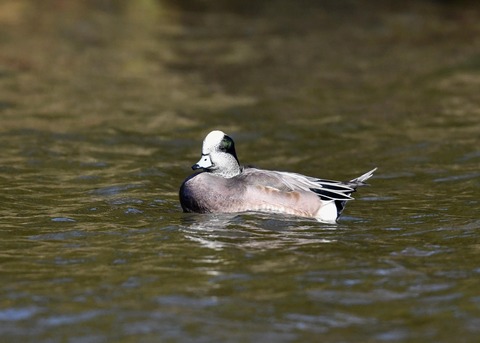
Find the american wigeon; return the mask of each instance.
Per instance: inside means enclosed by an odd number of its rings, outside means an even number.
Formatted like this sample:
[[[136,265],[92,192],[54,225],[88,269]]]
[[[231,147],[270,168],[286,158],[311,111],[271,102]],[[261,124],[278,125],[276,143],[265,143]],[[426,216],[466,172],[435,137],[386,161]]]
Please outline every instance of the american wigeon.
[[[203,141],[202,154],[201,159],[191,168],[195,170],[203,168],[203,172],[196,173],[188,177],[181,186],[179,194],[181,206],[185,212],[210,213],[229,213],[251,211],[274,212],[314,218],[323,222],[335,222],[343,210],[347,201],[352,200],[351,194],[359,186],[365,185],[365,181],[371,177],[376,168],[356,178],[346,182],[327,180],[289,172],[273,171],[241,166],[237,157],[233,139],[221,131],[216,130],[209,133]]]

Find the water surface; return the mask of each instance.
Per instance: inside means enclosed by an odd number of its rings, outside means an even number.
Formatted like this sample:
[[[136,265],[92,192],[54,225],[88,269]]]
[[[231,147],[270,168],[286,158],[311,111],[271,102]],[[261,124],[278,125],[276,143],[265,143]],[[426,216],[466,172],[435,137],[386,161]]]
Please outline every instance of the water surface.
[[[470,2],[335,2],[259,2],[252,8],[240,2],[106,1],[84,3],[24,0],[3,2],[0,9],[0,95],[0,205],[0,334],[2,341],[45,342],[226,342],[262,341],[289,342],[426,342],[475,342],[480,332],[479,260],[480,120],[480,40],[480,8]],[[182,214],[177,190],[199,156],[202,138],[212,129],[223,129],[235,139],[240,162],[270,169],[294,171],[318,177],[346,180],[379,166],[370,187],[360,189],[336,226],[312,220],[271,214],[206,215]]]

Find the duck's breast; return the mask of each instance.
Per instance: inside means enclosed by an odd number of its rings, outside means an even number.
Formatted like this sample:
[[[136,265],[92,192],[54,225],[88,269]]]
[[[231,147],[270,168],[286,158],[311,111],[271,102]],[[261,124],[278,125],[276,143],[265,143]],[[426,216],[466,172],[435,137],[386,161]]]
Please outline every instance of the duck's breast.
[[[235,182],[234,178],[228,179],[206,172],[202,172],[193,175],[185,180],[180,189],[180,200],[182,207],[185,212],[197,212],[201,213],[218,212],[236,212],[241,211],[241,199],[243,198],[244,188],[241,183]]]

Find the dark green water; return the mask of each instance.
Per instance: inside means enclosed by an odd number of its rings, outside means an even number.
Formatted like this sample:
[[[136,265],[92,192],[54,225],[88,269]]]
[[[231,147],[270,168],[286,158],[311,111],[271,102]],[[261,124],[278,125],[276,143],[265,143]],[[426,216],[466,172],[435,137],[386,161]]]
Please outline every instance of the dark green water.
[[[242,2],[104,1],[20,1],[0,1],[0,279],[0,342],[476,342],[480,333],[480,96],[480,7],[473,2],[394,1],[257,2],[252,8]],[[269,169],[293,171],[319,177],[346,180],[378,166],[370,187],[360,189],[337,225],[325,225],[309,219],[252,213],[233,215],[197,215],[181,213],[177,190],[199,156],[203,137],[212,129],[222,129],[235,138],[240,161]]]

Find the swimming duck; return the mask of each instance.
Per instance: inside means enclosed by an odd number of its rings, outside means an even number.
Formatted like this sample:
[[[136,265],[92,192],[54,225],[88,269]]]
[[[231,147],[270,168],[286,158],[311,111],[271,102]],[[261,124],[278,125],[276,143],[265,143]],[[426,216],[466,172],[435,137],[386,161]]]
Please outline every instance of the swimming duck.
[[[343,210],[347,201],[354,199],[350,196],[358,186],[365,185],[365,181],[371,177],[377,168],[349,181],[345,182],[321,179],[291,172],[275,171],[241,166],[236,154],[234,140],[219,129],[209,133],[203,141],[202,152],[200,160],[192,166],[193,170],[204,170],[188,177],[181,186],[179,194],[182,208],[184,212],[208,213],[230,213],[254,211],[280,213],[304,217],[314,218],[322,222],[335,223]]]

